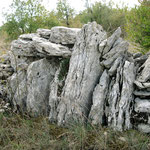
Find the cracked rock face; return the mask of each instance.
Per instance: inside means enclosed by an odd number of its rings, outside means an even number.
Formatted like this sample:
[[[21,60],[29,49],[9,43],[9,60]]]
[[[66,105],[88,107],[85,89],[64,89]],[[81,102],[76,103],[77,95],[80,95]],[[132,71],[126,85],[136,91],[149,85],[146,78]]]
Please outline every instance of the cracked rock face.
[[[107,126],[120,131],[127,130],[133,128],[146,133],[150,133],[150,78],[150,58],[149,54],[143,55],[141,53],[131,54],[128,50],[128,42],[123,40],[121,37],[121,29],[119,28],[108,38],[102,27],[95,22],[84,25],[82,29],[78,29],[63,27],[53,27],[51,30],[47,29],[38,29],[36,33],[30,34],[26,34],[19,36],[18,40],[13,41],[11,47],[11,53],[8,55],[0,57],[0,98],[5,97],[9,99],[13,105],[16,111],[26,112],[35,117],[41,115],[49,117],[49,121],[61,125],[70,125],[77,122],[84,123],[90,122],[91,124],[101,126]],[[3,83],[7,83],[5,88]]]
[[[95,87],[102,73],[103,69],[99,61],[101,55],[98,49],[99,42],[104,40],[106,39],[106,35],[105,31],[103,31],[102,27],[94,22],[88,24],[84,26],[78,34],[77,40],[75,44],[74,48],[70,61],[70,65],[69,70],[63,91],[61,96],[61,100],[58,106],[58,123],[59,125],[73,121],[85,121],[87,118],[90,110],[92,99],[92,94]]]
[[[64,57],[69,57],[71,56],[71,52],[69,48],[65,46],[63,46],[59,44],[52,43],[47,40],[40,38],[36,37],[33,39],[34,45],[37,51],[47,56],[55,56],[59,57],[57,56]]]

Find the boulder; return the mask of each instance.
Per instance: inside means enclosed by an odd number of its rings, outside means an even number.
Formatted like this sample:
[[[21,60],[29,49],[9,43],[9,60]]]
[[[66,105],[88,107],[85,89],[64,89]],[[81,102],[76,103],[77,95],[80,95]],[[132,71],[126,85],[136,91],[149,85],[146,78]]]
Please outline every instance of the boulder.
[[[65,46],[63,46],[59,44],[52,43],[47,40],[40,38],[37,37],[33,39],[34,45],[37,51],[47,56],[55,56],[59,57],[57,56],[62,57],[69,57],[71,56],[71,52],[69,48]]]
[[[30,114],[34,116],[43,115],[48,115],[49,109],[49,97],[50,89],[49,85],[50,83],[53,79],[55,75],[55,73],[57,69],[57,64],[46,59],[41,59],[30,64],[27,70],[27,88],[28,92],[27,97],[27,110]]]
[[[54,43],[66,45],[69,45],[73,44],[74,45],[76,41],[76,37],[79,32],[81,29],[77,28],[70,28],[59,26],[57,27],[55,27],[51,28],[51,30],[50,41]]]

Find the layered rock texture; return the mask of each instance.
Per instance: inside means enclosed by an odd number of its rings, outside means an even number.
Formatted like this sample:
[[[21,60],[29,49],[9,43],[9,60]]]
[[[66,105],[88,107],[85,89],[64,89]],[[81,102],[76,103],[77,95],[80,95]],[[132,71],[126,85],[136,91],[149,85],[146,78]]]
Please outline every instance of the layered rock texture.
[[[150,59],[149,55],[143,55],[140,53],[134,54],[128,53],[128,43],[121,38],[121,30],[119,27],[109,38],[102,27],[95,22],[84,25],[81,29],[62,27],[53,27],[51,30],[47,29],[38,29],[37,33],[21,35],[18,39],[12,42],[11,47],[11,51],[0,59],[0,78],[1,82],[0,87],[0,96],[3,97],[10,101],[14,111],[18,111],[23,113],[27,113],[34,117],[41,115],[48,116],[50,122],[68,126],[74,123],[89,123],[100,126],[107,126],[120,131],[126,130],[134,128],[147,133],[150,133],[150,99]],[[1,83],[5,82],[5,86]]]

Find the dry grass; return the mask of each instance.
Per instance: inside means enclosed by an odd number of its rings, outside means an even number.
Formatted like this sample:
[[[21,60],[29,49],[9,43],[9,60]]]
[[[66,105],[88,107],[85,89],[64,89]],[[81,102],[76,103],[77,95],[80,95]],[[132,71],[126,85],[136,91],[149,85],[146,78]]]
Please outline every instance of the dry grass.
[[[4,32],[0,32],[0,55],[2,55],[6,53],[7,53],[8,50],[10,50],[10,42],[5,40],[7,39],[7,34]]]
[[[133,130],[121,133],[122,132],[116,132],[110,129],[104,128],[97,128],[90,125],[85,126],[81,125],[73,125],[68,128],[59,127],[55,125],[49,124],[48,120],[44,118],[37,118],[21,117],[20,115],[10,113],[5,114],[0,114],[0,149],[3,150],[150,150],[150,140],[149,136],[138,132]]]

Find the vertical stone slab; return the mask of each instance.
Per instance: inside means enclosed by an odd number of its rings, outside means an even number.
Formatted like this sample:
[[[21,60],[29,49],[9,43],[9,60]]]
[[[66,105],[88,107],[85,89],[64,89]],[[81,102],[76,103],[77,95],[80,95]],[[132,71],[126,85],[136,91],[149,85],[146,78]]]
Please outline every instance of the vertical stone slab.
[[[71,57],[69,70],[68,74],[62,94],[61,100],[60,103],[58,107],[58,124],[60,125],[63,123],[74,121],[85,121],[87,118],[91,107],[92,99],[92,94],[95,87],[102,73],[103,69],[100,64],[99,60],[101,56],[100,52],[99,51],[99,43],[104,40],[106,39],[106,33],[107,32],[103,31],[102,27],[95,22],[94,22],[84,25],[80,32],[78,34],[74,48],[73,52]]]

